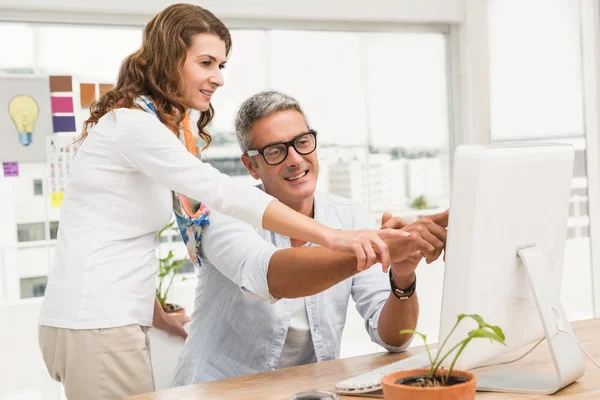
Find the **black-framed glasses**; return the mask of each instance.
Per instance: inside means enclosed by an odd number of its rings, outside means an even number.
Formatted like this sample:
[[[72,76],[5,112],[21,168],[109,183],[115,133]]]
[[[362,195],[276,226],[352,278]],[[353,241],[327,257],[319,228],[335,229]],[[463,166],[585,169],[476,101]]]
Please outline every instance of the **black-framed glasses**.
[[[250,157],[261,154],[267,164],[272,166],[280,164],[287,158],[289,147],[293,147],[298,154],[307,155],[313,152],[316,148],[317,142],[316,138],[317,132],[311,129],[308,132],[300,134],[288,142],[282,143],[277,143],[269,145],[257,150],[249,150],[244,153]]]

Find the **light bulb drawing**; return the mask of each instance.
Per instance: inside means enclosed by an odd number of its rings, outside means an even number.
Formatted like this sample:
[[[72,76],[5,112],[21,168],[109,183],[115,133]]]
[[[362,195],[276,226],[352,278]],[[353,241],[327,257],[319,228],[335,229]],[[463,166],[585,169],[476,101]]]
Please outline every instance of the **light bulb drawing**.
[[[29,146],[32,141],[32,136],[39,113],[39,107],[37,102],[31,96],[25,95],[19,95],[12,98],[8,105],[8,111],[10,116],[14,123],[19,136],[19,142],[24,146]]]

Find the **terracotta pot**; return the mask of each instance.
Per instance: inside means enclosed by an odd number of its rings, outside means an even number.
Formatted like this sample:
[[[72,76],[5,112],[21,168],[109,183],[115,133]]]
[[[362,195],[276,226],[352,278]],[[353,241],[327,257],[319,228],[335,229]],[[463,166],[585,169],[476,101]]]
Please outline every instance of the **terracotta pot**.
[[[184,314],[185,314],[185,308],[182,307],[176,304],[168,303],[167,302],[164,308],[163,308],[165,312],[171,315]]]
[[[466,379],[466,382],[450,386],[430,387],[416,387],[396,383],[398,380],[414,376],[425,375],[430,369],[417,369],[413,370],[400,371],[386,375],[381,380],[384,396],[386,400],[464,400],[471,400],[475,399],[476,385],[476,380],[475,375],[465,371],[461,371],[457,370],[452,372],[452,376]]]

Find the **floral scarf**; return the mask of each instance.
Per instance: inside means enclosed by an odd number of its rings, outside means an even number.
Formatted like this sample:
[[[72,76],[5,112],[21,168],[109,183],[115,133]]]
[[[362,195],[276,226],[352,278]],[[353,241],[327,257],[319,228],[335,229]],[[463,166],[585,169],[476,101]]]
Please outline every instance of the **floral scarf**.
[[[209,225],[209,219],[210,211],[203,203],[193,200],[179,193],[173,192],[173,210],[179,230],[186,247],[191,260],[197,267],[201,266],[199,254],[203,230],[205,226]],[[187,150],[191,153],[197,156],[198,152],[195,139],[191,131],[189,115],[186,113],[182,122],[184,143]],[[136,105],[145,111],[157,115],[155,107],[149,97],[145,96],[139,96],[136,100]]]

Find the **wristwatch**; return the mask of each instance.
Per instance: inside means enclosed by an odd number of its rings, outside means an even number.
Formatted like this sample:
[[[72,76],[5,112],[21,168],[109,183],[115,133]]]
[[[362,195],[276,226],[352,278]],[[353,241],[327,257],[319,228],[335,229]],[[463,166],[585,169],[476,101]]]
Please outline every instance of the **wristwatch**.
[[[392,293],[400,300],[405,300],[409,298],[413,295],[416,290],[416,273],[415,278],[413,282],[409,287],[405,289],[401,289],[397,288],[394,282],[392,274],[392,267],[389,270],[389,279]]]

